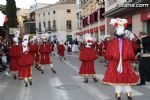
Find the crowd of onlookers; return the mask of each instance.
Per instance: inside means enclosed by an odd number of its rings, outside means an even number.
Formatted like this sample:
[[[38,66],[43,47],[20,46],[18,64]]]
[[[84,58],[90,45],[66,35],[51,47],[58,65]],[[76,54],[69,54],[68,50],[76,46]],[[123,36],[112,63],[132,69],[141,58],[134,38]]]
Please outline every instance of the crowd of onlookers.
[[[1,72],[5,71],[8,66],[7,66],[9,62],[9,58],[8,53],[9,49],[9,45],[8,41],[7,41],[0,36],[0,72]]]

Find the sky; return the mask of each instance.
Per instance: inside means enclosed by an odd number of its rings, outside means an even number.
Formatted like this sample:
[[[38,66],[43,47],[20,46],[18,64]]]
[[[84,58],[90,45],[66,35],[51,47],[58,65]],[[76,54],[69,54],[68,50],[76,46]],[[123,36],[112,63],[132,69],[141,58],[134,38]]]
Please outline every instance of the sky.
[[[17,7],[26,9],[30,8],[30,6],[36,3],[37,2],[38,3],[45,3],[52,4],[57,2],[60,0],[36,0],[36,1],[35,3],[35,0],[14,0],[16,1],[16,5]],[[6,5],[4,4],[6,4],[6,0],[0,0],[0,4]]]

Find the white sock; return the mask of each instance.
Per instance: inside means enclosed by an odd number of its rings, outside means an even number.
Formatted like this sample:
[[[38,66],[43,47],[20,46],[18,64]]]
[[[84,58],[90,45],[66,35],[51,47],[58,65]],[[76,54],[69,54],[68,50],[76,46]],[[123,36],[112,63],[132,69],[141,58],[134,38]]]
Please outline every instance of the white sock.
[[[132,92],[131,87],[132,86],[127,85],[123,87],[126,93],[128,93]]]
[[[52,62],[50,65],[51,69],[52,68],[54,67]]]
[[[115,88],[115,93],[121,93],[121,89],[122,89],[120,85],[116,85]]]
[[[28,78],[24,78],[24,81],[27,82],[28,80]]]

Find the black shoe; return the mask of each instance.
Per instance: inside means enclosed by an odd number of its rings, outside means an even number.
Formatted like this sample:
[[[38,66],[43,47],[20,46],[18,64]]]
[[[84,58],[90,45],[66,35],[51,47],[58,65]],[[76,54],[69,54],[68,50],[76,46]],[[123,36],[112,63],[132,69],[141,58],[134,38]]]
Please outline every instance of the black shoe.
[[[15,74],[13,74],[14,80],[18,79],[17,78]]]
[[[56,72],[52,67],[51,69],[54,74],[56,73]]]
[[[137,84],[138,86],[145,85],[147,84],[145,83],[141,83]]]
[[[28,87],[28,83],[26,81],[25,83],[25,87]]]
[[[36,70],[38,66],[36,64],[35,66]]]
[[[133,100],[132,97],[128,96],[128,100]]]
[[[84,80],[84,83],[88,83],[88,78]]]
[[[98,81],[95,77],[93,78],[94,82],[98,82]]]
[[[42,71],[41,67],[40,66],[38,67],[37,68],[38,71]]]
[[[44,71],[42,69],[41,74],[44,74]]]
[[[116,100],[121,100],[121,94],[120,93],[116,93],[115,96]]]
[[[33,80],[29,79],[29,84],[32,85],[32,81]]]
[[[121,100],[121,97],[116,97],[116,100]]]

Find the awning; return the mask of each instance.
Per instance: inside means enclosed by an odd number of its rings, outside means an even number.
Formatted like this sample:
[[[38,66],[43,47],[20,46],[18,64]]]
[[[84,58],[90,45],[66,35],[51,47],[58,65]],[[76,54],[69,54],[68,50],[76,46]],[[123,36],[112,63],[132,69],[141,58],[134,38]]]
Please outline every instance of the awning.
[[[83,35],[83,32],[77,32],[76,35]]]
[[[90,33],[94,33],[94,29],[92,27],[90,30]]]
[[[83,34],[88,34],[89,32],[89,30],[85,30]]]
[[[98,32],[98,27],[95,27],[94,30],[94,32]]]
[[[99,25],[99,30],[101,31],[105,30],[105,25],[101,25],[100,27]]]
[[[150,20],[150,12],[144,12],[146,13],[142,13],[141,16],[141,21],[145,21]]]

